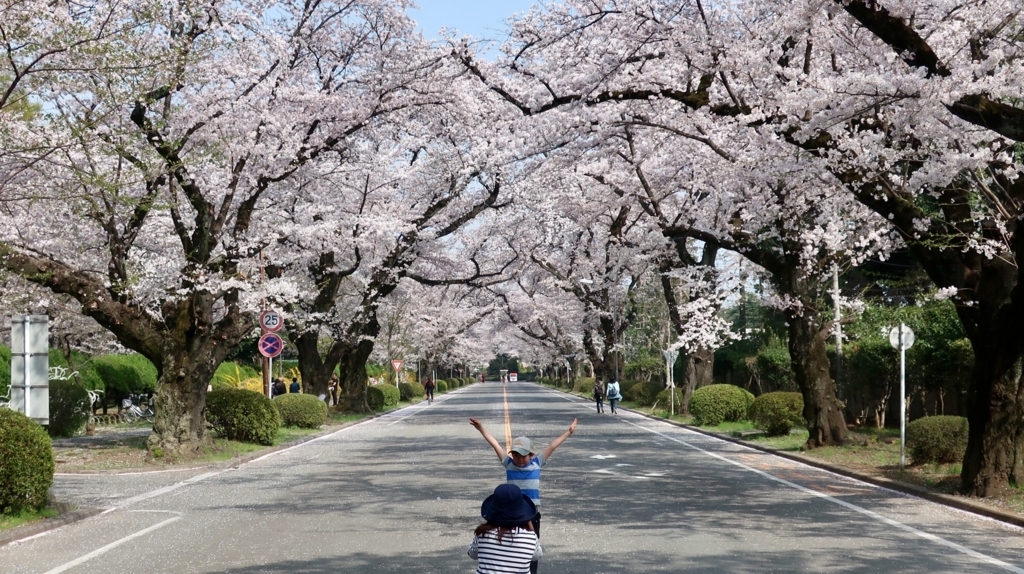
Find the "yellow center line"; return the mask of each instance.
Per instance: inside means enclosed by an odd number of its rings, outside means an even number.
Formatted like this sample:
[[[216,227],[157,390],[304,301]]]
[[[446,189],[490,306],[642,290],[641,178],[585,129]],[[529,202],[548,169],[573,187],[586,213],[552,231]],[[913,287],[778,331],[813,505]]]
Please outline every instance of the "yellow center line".
[[[511,428],[511,422],[506,387],[503,382],[503,400],[504,412],[505,434],[505,451],[508,452],[511,450],[512,437]]]

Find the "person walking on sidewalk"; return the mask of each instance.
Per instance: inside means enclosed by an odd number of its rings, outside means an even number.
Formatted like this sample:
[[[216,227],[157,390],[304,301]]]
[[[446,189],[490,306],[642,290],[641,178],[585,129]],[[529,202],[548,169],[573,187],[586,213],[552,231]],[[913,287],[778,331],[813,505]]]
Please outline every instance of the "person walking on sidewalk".
[[[603,386],[599,379],[595,381],[593,388],[593,398],[596,403],[596,408],[598,413],[604,413],[604,401],[605,395]]]
[[[477,429],[494,450],[506,471],[507,483],[516,485],[533,501],[538,511],[531,521],[534,533],[540,538],[540,483],[541,469],[547,462],[556,449],[570,436],[574,433],[578,420],[574,419],[566,432],[555,438],[538,456],[534,453],[531,440],[523,435],[513,440],[510,451],[506,453],[495,438],[490,434],[478,419],[470,418],[470,424]],[[530,566],[530,574],[537,574],[538,568],[537,562],[533,561]]]
[[[617,414],[617,404],[623,398],[620,391],[620,386],[618,381],[613,380],[608,386],[606,392],[612,414]]]

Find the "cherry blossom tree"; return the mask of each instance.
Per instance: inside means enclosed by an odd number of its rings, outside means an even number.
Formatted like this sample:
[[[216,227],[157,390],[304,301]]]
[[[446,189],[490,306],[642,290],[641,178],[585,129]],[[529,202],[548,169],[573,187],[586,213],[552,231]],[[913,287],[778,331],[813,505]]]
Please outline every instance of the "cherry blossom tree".
[[[149,445],[153,455],[197,452],[205,437],[204,407],[207,384],[218,364],[254,327],[253,313],[261,296],[256,285],[259,252],[266,242],[259,223],[265,203],[274,201],[275,186],[326,155],[341,153],[355,134],[389,112],[420,104],[420,94],[410,87],[433,63],[422,52],[400,2],[292,3],[195,3],[187,1],[133,5],[102,24],[122,30],[73,69],[41,74],[32,95],[47,112],[33,149],[40,150],[35,160],[22,159],[18,179],[8,185],[5,208],[16,225],[5,230],[2,240],[3,266],[29,280],[78,300],[86,314],[111,331],[124,346],[145,355],[159,368],[160,380],[155,401],[157,415]],[[103,3],[86,7],[103,12]]]

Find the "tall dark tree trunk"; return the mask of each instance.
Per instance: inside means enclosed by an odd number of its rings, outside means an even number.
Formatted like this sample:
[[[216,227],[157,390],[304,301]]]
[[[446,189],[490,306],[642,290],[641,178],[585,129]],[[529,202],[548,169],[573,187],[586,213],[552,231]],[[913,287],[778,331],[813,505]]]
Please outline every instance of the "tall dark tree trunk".
[[[793,370],[804,401],[804,415],[809,433],[806,448],[844,444],[847,437],[847,427],[835,390],[835,386],[830,374],[830,363],[826,353],[826,341],[829,331],[818,325],[815,317],[805,308],[787,309],[785,314],[789,328],[789,348]]]
[[[975,361],[968,401],[969,438],[961,475],[964,493],[985,497],[999,494],[1024,481],[1022,470],[1022,445],[1024,441],[1024,347],[1024,335],[1019,328],[1023,321],[1018,304],[1001,306],[1003,313],[989,314],[988,328],[979,329],[970,335],[975,354]]]
[[[714,350],[700,349],[697,352],[684,356],[684,375],[681,386],[684,394],[681,409],[684,414],[688,414],[689,403],[693,393],[697,389],[713,383]]]
[[[325,395],[325,401],[329,401],[330,397],[329,389],[331,377],[341,359],[344,346],[336,342],[322,359],[318,348],[319,334],[315,331],[306,331],[299,333],[291,333],[291,340],[298,350],[298,366],[304,386],[308,392],[316,396]]]
[[[198,454],[208,441],[205,431],[205,399],[209,383],[217,367],[233,348],[211,353],[204,350],[189,354],[179,349],[168,349],[165,358],[165,364],[159,378],[154,398],[154,422],[153,431],[148,440],[148,448],[151,456],[190,456]]]
[[[366,399],[367,386],[366,363],[373,349],[373,342],[363,338],[358,344],[345,348],[338,365],[340,373],[339,382],[340,386],[339,409],[348,412],[371,412]]]

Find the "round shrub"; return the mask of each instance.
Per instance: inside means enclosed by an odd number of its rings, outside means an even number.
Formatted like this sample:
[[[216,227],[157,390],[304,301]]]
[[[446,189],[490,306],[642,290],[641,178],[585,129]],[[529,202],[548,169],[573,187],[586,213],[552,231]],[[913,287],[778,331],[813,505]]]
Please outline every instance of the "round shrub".
[[[403,383],[399,383],[399,388],[401,400],[410,401],[416,398],[425,396],[425,390],[421,384],[417,382],[413,383]]]
[[[221,389],[212,391],[207,394],[206,407],[207,419],[220,434],[228,439],[265,445],[271,445],[281,424],[280,416],[272,401],[263,394],[243,389]]]
[[[438,393],[442,393],[448,391],[448,383],[444,380],[440,380],[436,382],[436,386],[435,391]]]
[[[49,385],[49,423],[47,430],[50,436],[59,437],[69,437],[74,435],[87,424],[90,414],[91,406],[87,390],[72,380],[63,381],[59,380],[50,380]]]
[[[373,385],[367,387],[367,402],[370,408],[374,410],[380,410],[386,407],[394,406],[398,404],[401,397],[399,389],[392,385],[383,384]]]
[[[694,391],[691,397],[689,408],[694,417],[694,424],[701,426],[716,426],[726,421],[732,422],[743,420],[747,415],[750,406],[754,399],[753,395],[744,389],[733,385],[721,384],[716,384],[703,387]]]
[[[769,436],[780,436],[787,435],[792,428],[806,424],[803,414],[804,405],[802,395],[796,392],[771,392],[759,396],[755,398],[748,411],[749,418],[757,428],[764,429]]]
[[[909,423],[906,428],[907,448],[913,461],[917,463],[931,462],[940,463],[950,463],[962,461],[966,451],[969,426],[967,418],[955,416],[932,416],[918,419]]]
[[[666,410],[669,410],[672,405],[670,398],[669,389],[665,388],[658,393],[655,398],[655,403]],[[676,387],[674,390],[674,407],[677,414],[682,410],[682,403],[684,399],[684,389]]]
[[[327,403],[312,395],[300,394],[287,394],[275,398],[272,402],[279,414],[283,426],[316,429],[323,425],[327,418]]]
[[[648,406],[653,405],[658,395],[665,387],[661,382],[646,381],[633,384],[629,389],[628,393],[622,392],[625,398],[642,406]]]
[[[41,510],[47,502],[49,489],[52,485],[55,465],[51,441],[46,432],[36,423],[24,415],[5,408],[0,408],[0,514],[16,515],[26,510]]]

